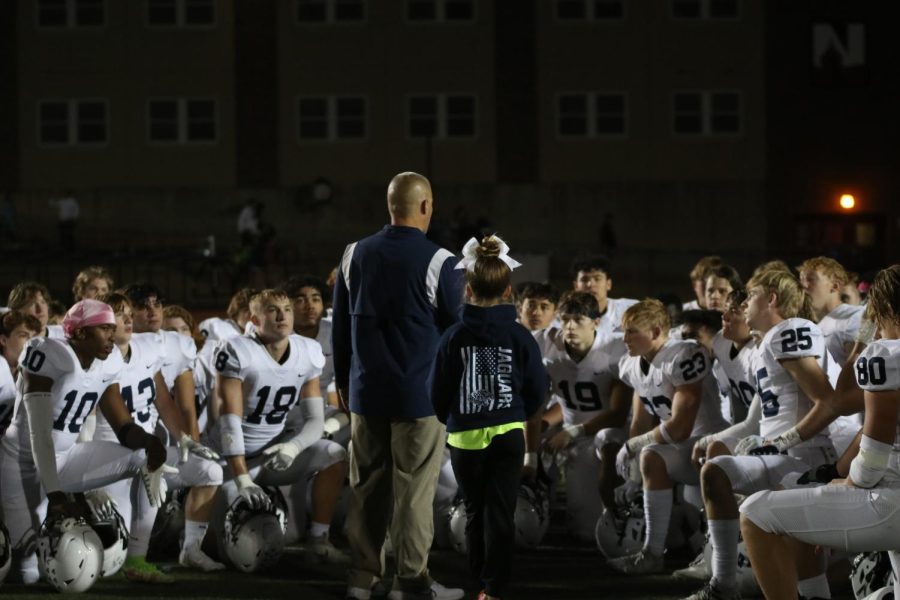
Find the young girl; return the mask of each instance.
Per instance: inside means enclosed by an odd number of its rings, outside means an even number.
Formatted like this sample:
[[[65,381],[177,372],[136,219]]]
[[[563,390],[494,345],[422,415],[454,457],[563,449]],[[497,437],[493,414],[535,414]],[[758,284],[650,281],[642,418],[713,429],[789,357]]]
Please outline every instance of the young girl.
[[[465,304],[461,321],[448,329],[441,339],[431,378],[432,400],[437,418],[447,425],[453,470],[464,494],[467,519],[466,538],[471,571],[484,587],[478,599],[502,598],[509,582],[515,538],[514,514],[525,452],[524,422],[536,414],[547,393],[548,383],[537,344],[529,332],[516,321],[516,310],[511,302],[510,272],[520,264],[508,256],[508,246],[496,236],[488,236],[479,244],[473,237],[463,249],[463,258],[456,268],[466,268]]]

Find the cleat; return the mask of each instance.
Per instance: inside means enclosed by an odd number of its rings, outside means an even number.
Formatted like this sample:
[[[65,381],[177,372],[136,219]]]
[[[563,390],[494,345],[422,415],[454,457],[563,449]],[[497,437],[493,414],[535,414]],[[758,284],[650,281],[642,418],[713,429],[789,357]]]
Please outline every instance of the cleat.
[[[421,593],[405,592],[398,590],[391,591],[388,595],[388,600],[458,600],[464,597],[464,590],[460,588],[448,588],[434,581],[433,581],[428,591]]]
[[[607,561],[608,565],[615,570],[624,574],[654,574],[664,572],[664,561],[662,556],[656,556],[644,550]]]
[[[688,567],[674,571],[673,575],[676,579],[685,580],[697,580],[708,581],[712,576],[710,568],[705,559],[705,553],[701,551],[695,559],[690,563]]]
[[[172,576],[163,572],[155,565],[146,561],[145,557],[132,556],[126,558],[125,562],[121,570],[125,578],[129,581],[137,583],[164,584],[170,584],[175,582],[175,578]]]
[[[321,536],[315,537],[310,536],[306,544],[306,548],[307,552],[314,556],[323,563],[342,565],[350,564],[350,559],[348,555],[334,546],[329,539],[327,533]]]
[[[194,568],[206,572],[221,571],[226,569],[224,564],[217,562],[212,559],[201,550],[199,543],[195,543],[190,547],[183,548],[179,556],[179,562],[183,567]]]
[[[705,586],[695,593],[685,599],[686,600],[740,600],[740,594],[735,590],[723,590],[718,587],[714,583],[710,581]]]

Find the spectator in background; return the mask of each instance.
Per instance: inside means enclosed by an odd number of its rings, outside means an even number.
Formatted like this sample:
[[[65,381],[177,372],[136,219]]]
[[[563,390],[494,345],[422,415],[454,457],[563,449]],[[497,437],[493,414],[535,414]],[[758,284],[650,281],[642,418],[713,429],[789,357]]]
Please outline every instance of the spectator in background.
[[[87,267],[81,270],[76,277],[72,287],[74,301],[77,302],[86,298],[93,299],[97,299],[106,295],[114,288],[114,281],[108,270],[104,267],[95,265]]]
[[[60,246],[63,251],[72,251],[75,247],[75,230],[80,214],[80,206],[72,190],[66,190],[61,198],[51,200],[50,203],[58,209],[58,222],[59,240]]]
[[[385,575],[383,546],[391,512],[390,535],[396,559],[396,575],[389,599],[434,598],[445,600],[462,598],[463,589],[448,589],[431,579],[427,564],[434,531],[432,504],[445,443],[445,429],[435,416],[426,383],[442,331],[458,320],[463,293],[463,271],[455,269],[456,257],[425,238],[434,209],[430,182],[419,174],[408,172],[393,177],[386,196],[392,223],[377,233],[345,248],[334,290],[333,340],[335,380],[341,402],[350,407],[352,447],[349,481],[353,492],[347,527],[352,554],[346,597],[369,600],[372,588]]]
[[[710,271],[724,264],[720,256],[707,256],[701,258],[694,266],[690,273],[692,288],[696,296],[695,300],[687,302],[683,305],[683,310],[689,310],[706,309],[706,282]]]

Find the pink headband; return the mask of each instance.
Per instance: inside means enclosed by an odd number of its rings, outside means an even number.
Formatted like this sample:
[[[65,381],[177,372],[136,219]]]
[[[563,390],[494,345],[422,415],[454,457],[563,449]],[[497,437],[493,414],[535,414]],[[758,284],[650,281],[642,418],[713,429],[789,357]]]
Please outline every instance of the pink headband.
[[[100,301],[92,299],[85,299],[78,302],[69,309],[64,318],[62,324],[64,332],[66,338],[71,338],[76,330],[83,327],[102,325],[116,325],[115,314],[110,306]]]

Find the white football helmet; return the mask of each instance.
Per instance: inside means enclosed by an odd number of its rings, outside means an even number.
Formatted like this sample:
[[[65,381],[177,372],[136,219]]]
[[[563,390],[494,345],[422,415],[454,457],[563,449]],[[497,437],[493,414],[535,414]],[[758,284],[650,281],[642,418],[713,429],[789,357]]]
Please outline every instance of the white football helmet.
[[[609,510],[604,510],[595,527],[595,540],[600,551],[607,560],[615,558],[636,552],[642,548],[645,535],[645,523],[643,515],[643,509],[640,503],[632,503],[628,508],[614,512]]]
[[[519,488],[514,518],[515,522],[515,535],[516,545],[521,548],[536,548],[546,533],[549,526],[549,498],[543,486],[523,483]]]
[[[2,521],[0,521],[0,585],[4,581],[10,570],[12,559],[12,543],[8,532]]]
[[[285,546],[286,520],[283,496],[280,503],[273,499],[271,510],[251,510],[241,499],[236,500],[226,511],[223,535],[225,554],[233,565],[242,572],[251,573],[269,568],[277,564],[281,557]],[[271,490],[267,490],[272,495]]]
[[[894,589],[892,585],[881,588],[863,599],[865,600],[894,600]]]
[[[56,522],[43,524],[37,539],[37,552],[39,569],[43,577],[59,592],[70,593],[83,592],[91,588],[98,578],[103,564],[103,546],[96,532],[82,519],[67,518]]]
[[[854,595],[857,600],[862,600],[885,587],[892,586],[894,582],[891,562],[887,552],[866,552],[858,555],[852,560],[850,579]]]
[[[452,548],[462,554],[467,554],[467,548],[465,530],[467,519],[465,505],[463,501],[459,498],[453,505],[450,510],[448,518],[449,520],[450,542]]]
[[[100,577],[110,577],[118,572],[127,558],[127,552],[129,533],[123,518],[117,509],[112,507],[113,514],[109,515],[102,519],[92,519],[91,526],[97,534],[103,546],[103,560],[100,573]]]

